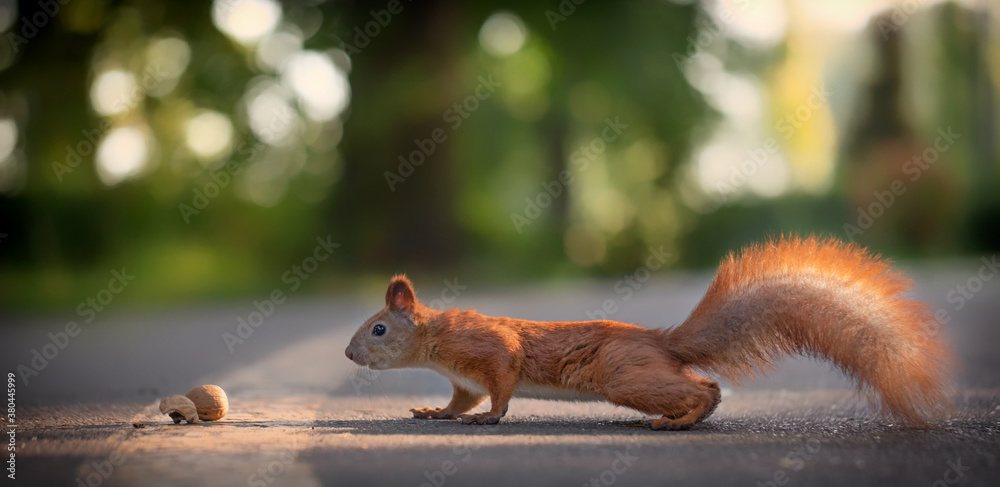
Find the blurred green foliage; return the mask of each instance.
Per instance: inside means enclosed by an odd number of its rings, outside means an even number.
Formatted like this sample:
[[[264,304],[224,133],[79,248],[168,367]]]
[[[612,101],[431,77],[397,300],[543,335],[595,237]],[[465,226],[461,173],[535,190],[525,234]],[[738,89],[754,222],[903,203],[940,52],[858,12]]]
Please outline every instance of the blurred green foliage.
[[[278,65],[261,61],[263,40],[243,41],[213,20],[213,8],[229,12],[265,0],[141,1],[72,0],[29,39],[22,29],[41,10],[37,1],[19,2],[0,54],[0,119],[14,121],[16,136],[0,181],[0,305],[7,309],[73,305],[102,287],[112,269],[124,267],[138,276],[125,301],[143,303],[243,298],[279,287],[282,273],[311,254],[317,239],[329,235],[342,246],[311,275],[305,289],[326,292],[402,272],[435,278],[457,275],[482,283],[625,273],[642,264],[653,245],[672,253],[672,267],[711,267],[725,251],[781,232],[824,233],[846,238],[845,230],[900,174],[902,165],[930,145],[940,127],[952,126],[963,138],[855,239],[889,255],[913,259],[1000,249],[996,108],[1000,66],[996,12],[948,3],[931,6],[891,30],[892,11],[876,15],[858,32],[815,38],[790,1],[784,36],[769,45],[739,39],[697,2],[322,2],[285,2],[268,34]],[[728,90],[709,87],[722,72],[751,79],[763,106],[761,138],[748,143],[757,148],[785,113],[793,113],[813,82],[832,86],[830,104],[783,142],[787,182],[773,195],[765,173],[760,190],[721,195],[706,180],[704,147],[732,115],[713,101]],[[141,127],[148,154],[137,174],[118,180],[101,171],[96,148],[67,173],[69,154],[93,133],[96,146],[111,133],[101,127]],[[304,75],[301,87],[280,63],[283,57],[318,52],[349,81],[349,105],[330,119],[309,112],[308,89],[333,89]],[[255,95],[284,92],[295,115],[289,135],[276,144],[253,128]],[[98,78],[112,68],[132,73],[140,84],[136,101],[119,114],[100,114],[93,97]],[[188,122],[207,109],[232,125],[224,156],[200,157]],[[156,44],[164,39],[180,40],[182,48],[157,61],[182,65],[178,75],[150,88],[141,86]],[[593,151],[611,119],[628,127]],[[260,28],[266,9],[243,21]],[[739,105],[753,101],[729,92]],[[215,131],[199,143],[211,145]]]

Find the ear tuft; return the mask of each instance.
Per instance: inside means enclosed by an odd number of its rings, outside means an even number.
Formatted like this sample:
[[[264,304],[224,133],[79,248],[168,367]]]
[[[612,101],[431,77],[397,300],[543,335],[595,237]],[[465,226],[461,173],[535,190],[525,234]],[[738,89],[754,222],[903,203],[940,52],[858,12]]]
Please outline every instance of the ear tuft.
[[[411,283],[404,274],[400,274],[393,277],[388,287],[386,297],[386,304],[392,311],[408,313],[412,313],[415,307],[416,301],[415,293]]]

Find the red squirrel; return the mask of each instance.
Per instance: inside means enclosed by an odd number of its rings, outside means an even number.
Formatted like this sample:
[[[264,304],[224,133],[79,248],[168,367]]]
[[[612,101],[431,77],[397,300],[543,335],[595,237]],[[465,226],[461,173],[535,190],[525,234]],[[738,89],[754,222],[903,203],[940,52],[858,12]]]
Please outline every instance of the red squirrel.
[[[718,374],[734,382],[765,370],[778,358],[792,354],[826,358],[847,374],[881,411],[912,425],[922,426],[948,408],[950,349],[927,325],[933,321],[927,305],[904,295],[913,284],[886,261],[856,245],[830,239],[782,237],[725,256],[705,296],[682,325],[656,330],[609,320],[562,322],[545,322],[481,315],[472,310],[432,310],[418,301],[410,281],[403,275],[393,276],[386,293],[386,307],[367,320],[355,334],[345,352],[354,363],[374,369],[425,368],[439,372],[451,381],[454,395],[446,407],[411,409],[415,419],[460,419],[463,424],[496,424],[506,414],[511,397],[576,400],[602,400],[660,417],[648,423],[654,430],[684,430],[710,416],[721,400],[719,384],[697,375],[696,370]],[[466,415],[489,396],[490,411]]]

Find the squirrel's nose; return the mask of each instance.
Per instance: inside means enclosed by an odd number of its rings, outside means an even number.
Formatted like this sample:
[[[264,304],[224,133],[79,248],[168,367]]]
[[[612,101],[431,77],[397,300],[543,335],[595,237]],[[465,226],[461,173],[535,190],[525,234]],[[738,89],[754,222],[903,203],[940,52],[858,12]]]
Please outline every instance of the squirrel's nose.
[[[348,359],[353,360],[353,352],[352,352],[349,350],[345,350],[345,353]]]

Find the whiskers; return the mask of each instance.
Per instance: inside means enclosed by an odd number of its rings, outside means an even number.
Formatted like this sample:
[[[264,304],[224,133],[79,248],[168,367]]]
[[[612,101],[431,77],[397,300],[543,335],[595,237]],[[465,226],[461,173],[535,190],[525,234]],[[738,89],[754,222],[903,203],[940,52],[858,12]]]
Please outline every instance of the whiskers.
[[[374,411],[374,404],[372,391],[373,386],[377,386],[385,402],[385,407],[388,409],[392,407],[385,391],[385,387],[381,381],[382,370],[373,370],[365,366],[356,366],[355,373],[351,380],[357,394],[361,394],[363,389],[369,397],[369,410]],[[395,371],[399,374],[399,370]],[[400,373],[399,377],[402,377]]]

